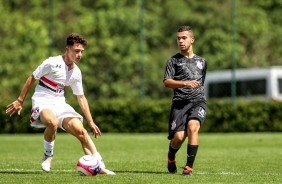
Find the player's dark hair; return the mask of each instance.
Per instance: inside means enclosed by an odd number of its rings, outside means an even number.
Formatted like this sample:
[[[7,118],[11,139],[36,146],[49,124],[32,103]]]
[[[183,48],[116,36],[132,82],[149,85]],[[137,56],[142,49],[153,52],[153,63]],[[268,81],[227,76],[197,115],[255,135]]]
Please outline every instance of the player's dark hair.
[[[178,30],[178,32],[182,32],[186,31],[190,32],[191,35],[194,39],[194,36],[192,28],[189,26],[184,25],[186,26],[181,26]]]
[[[67,37],[66,44],[68,46],[73,46],[75,42],[76,43],[79,43],[83,45],[83,46],[87,46],[88,43],[87,42],[83,37],[82,35],[76,33],[72,33]]]

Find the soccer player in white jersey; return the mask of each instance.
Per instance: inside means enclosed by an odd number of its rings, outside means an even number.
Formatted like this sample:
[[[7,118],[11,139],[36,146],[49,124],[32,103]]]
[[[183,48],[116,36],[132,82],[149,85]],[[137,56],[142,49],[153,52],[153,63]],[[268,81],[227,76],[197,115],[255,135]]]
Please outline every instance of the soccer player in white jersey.
[[[85,48],[87,45],[87,41],[80,35],[76,33],[71,33],[66,40],[66,46],[64,55],[61,55],[47,58],[41,65],[37,67],[33,74],[28,77],[17,100],[8,105],[5,112],[11,116],[17,112],[20,115],[24,101],[27,95],[35,81],[39,80],[32,98],[32,112],[30,120],[32,127],[45,128],[44,135],[44,155],[42,163],[42,169],[47,172],[50,172],[52,163],[56,133],[58,128],[60,128],[76,137],[80,141],[83,150],[86,155],[92,155],[98,158],[101,169],[100,174],[106,174],[115,175],[115,173],[105,168],[105,165],[94,143],[86,130],[83,126],[83,117],[79,114],[65,101],[64,92],[65,87],[70,86],[75,96],[76,94],[78,103],[90,127],[95,138],[96,138],[102,134],[98,126],[94,122],[89,107],[88,102],[84,94],[82,83],[82,77],[81,72],[77,65],[81,59]]]

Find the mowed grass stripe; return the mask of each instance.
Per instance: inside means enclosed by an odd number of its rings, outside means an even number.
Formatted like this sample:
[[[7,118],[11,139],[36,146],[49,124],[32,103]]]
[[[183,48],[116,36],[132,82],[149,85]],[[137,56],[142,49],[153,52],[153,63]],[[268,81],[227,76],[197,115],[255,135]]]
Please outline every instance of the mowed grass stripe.
[[[215,134],[201,133],[199,150],[195,164],[194,173],[193,177],[185,177],[181,176],[182,168],[186,160],[186,146],[183,146],[177,154],[177,158],[178,174],[167,174],[166,165],[168,142],[164,133],[136,134],[124,134],[108,133],[97,139],[93,139],[98,149],[102,155],[108,168],[113,170],[118,174],[115,176],[109,176],[99,175],[95,177],[81,177],[76,171],[76,165],[77,161],[83,154],[80,144],[75,138],[68,134],[59,132],[57,136],[55,146],[53,168],[51,173],[44,173],[41,169],[40,165],[43,154],[43,135],[39,134],[28,135],[24,134],[0,135],[0,183],[46,183],[91,183],[95,182],[104,183],[170,183],[181,183],[186,181],[200,183],[282,183],[282,133],[239,133]]]

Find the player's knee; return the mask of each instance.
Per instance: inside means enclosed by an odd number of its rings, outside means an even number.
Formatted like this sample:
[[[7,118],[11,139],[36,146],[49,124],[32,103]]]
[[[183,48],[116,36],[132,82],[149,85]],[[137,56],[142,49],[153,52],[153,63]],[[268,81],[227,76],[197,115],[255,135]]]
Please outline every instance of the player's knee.
[[[198,132],[200,128],[200,124],[198,120],[193,120],[189,122],[188,127],[188,132],[194,134],[194,133],[198,133]]]
[[[40,114],[40,121],[45,125],[48,127],[53,129],[57,129],[59,124],[59,120],[57,119],[53,113],[53,112],[48,109],[44,109]]]
[[[87,142],[89,138],[88,132],[83,128],[84,129],[81,129],[78,133],[76,137],[82,142]]]
[[[174,142],[177,142],[178,144],[182,144],[184,141],[186,137],[185,136],[184,130],[182,133],[182,131],[180,132],[175,133],[173,138]]]
[[[54,118],[53,119],[51,118],[49,119],[47,119],[46,123],[47,125],[46,126],[53,129],[57,129],[59,124],[59,120]]]

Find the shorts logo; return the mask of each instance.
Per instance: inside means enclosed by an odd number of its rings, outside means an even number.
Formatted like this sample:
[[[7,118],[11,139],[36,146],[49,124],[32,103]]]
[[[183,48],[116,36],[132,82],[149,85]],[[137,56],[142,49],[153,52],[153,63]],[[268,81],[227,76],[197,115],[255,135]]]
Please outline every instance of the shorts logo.
[[[174,130],[176,127],[176,121],[174,120],[171,125],[171,130]]]
[[[31,112],[32,113],[30,118],[30,122],[32,123],[37,119],[38,119],[40,114],[39,111],[39,107],[36,107],[32,109]]]
[[[204,110],[201,106],[198,111],[198,116],[202,118],[204,118],[206,114],[205,108]]]

